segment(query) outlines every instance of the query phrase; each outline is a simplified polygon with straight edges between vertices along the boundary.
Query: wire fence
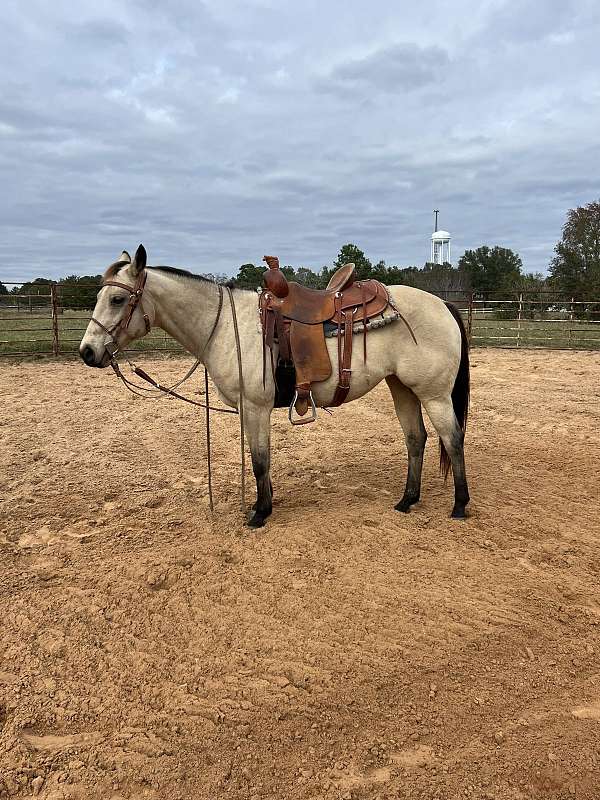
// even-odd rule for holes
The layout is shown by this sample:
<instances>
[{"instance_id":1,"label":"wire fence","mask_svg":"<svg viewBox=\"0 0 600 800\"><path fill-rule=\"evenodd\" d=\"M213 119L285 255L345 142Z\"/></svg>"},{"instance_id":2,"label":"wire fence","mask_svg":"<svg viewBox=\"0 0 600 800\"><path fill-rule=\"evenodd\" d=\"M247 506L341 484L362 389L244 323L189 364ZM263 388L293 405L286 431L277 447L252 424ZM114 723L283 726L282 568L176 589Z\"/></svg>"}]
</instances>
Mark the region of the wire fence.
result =
<instances>
[{"instance_id":1,"label":"wire fence","mask_svg":"<svg viewBox=\"0 0 600 800\"><path fill-rule=\"evenodd\" d=\"M600 349L600 300L580 300L553 292L543 291L515 293L511 296L489 293L485 295L462 291L431 290L443 299L454 303L461 311L473 346L493 346L517 348L580 349ZM37 284L26 292L21 291L22 283L4 282L9 294L0 294L0 357L47 356L74 356L89 321L99 286L94 283L61 284L57 283ZM149 335L131 345L130 352L183 352L183 347L157 327Z\"/></svg>"}]
</instances>

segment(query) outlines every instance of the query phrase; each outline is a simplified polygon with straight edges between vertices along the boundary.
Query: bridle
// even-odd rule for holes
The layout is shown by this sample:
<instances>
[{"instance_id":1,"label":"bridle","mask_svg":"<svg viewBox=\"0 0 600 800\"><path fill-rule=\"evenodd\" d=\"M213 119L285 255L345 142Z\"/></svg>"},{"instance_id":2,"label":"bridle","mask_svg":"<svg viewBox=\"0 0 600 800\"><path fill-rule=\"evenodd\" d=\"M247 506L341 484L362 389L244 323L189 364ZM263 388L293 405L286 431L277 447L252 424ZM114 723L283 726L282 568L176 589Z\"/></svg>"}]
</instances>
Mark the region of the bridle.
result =
<instances>
[{"instance_id":1,"label":"bridle","mask_svg":"<svg viewBox=\"0 0 600 800\"><path fill-rule=\"evenodd\" d=\"M117 339L120 334L126 332L131 322L134 312L139 304L141 308L146 329L145 333L148 334L152 328L148 314L144 313L142 301L142 297L147 277L146 270L142 269L139 273L133 287L117 281L111 280L107 280L103 281L102 288L109 286L115 286L129 292L129 301L121 318L110 328L108 328L93 316L90 320L100 327L109 337L109 341L105 343L105 349L111 357L111 365L120 349Z\"/></svg>"},{"instance_id":2,"label":"bridle","mask_svg":"<svg viewBox=\"0 0 600 800\"><path fill-rule=\"evenodd\" d=\"M163 386L130 360L122 349L117 339L118 335L127 331L138 304L142 312L146 328L146 335L151 331L151 325L149 317L143 310L142 298L147 276L144 268L139 274L133 287L115 280L104 280L101 287L116 286L129 292L129 302L122 317L113 325L109 328L92 316L91 321L100 327L109 337L108 341L103 344L110 358L110 365L115 373L132 393L145 397L170 395L184 401L205 408L205 404L183 396L173 391L188 380L202 362L202 358L213 337L221 317L223 302L223 287L218 284L219 296L219 301L217 313L209 335L202 352L185 376L170 387ZM133 373L152 385L153 389L135 384L124 376L117 361L117 357L120 353L128 363ZM209 406L210 410L219 411L223 413L239 413L231 409L225 409ZM236 337L236 343L239 353L239 344ZM230 291L230 299L233 304L233 298Z\"/></svg>"},{"instance_id":3,"label":"bridle","mask_svg":"<svg viewBox=\"0 0 600 800\"><path fill-rule=\"evenodd\" d=\"M124 376L116 359L121 350L118 340L119 335L127 331L135 311L139 304L143 317L147 335L151 329L150 317L144 312L142 298L147 276L146 270L142 268L133 287L113 280L104 280L101 288L108 286L115 286L129 292L129 302L121 318L109 328L92 316L90 320L100 327L110 338L103 346L110 357L110 365L117 376L132 393L145 398L171 396L206 410L206 429L209 506L213 512L210 433L210 410L232 414L239 414L240 421L241 473L241 499L242 513L246 515L245 496L245 457L244 444L245 434L243 404L244 386L239 333L233 293L230 287L226 287L230 302L237 355L240 396L238 409L225 409L209 405L208 369L204 368L206 402L202 403L173 391L188 380L200 364L203 356L214 335L221 317L223 305L223 286L218 283L219 297L218 310L210 333L201 354L183 378L170 387L165 387L132 362L123 354L134 374L153 386L155 391L133 383Z\"/></svg>"}]
</instances>

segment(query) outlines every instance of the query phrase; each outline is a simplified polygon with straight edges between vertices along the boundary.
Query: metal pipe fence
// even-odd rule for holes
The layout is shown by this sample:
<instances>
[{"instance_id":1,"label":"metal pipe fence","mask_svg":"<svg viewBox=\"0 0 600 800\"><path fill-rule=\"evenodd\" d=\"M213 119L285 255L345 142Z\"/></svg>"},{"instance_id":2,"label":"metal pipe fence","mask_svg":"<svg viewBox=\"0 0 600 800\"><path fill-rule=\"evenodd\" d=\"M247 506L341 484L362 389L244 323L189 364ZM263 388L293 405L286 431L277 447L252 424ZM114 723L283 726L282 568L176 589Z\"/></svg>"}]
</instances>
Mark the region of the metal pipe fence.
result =
<instances>
[{"instance_id":1,"label":"metal pipe fence","mask_svg":"<svg viewBox=\"0 0 600 800\"><path fill-rule=\"evenodd\" d=\"M10 293L0 295L0 357L49 356L74 356L78 354L78 347L91 316L99 286L94 283L62 284L58 283L36 284L35 289L25 293L20 292L21 283L2 281ZM131 345L127 352L183 352L183 348L163 331L155 327L149 335Z\"/></svg>"},{"instance_id":2,"label":"metal pipe fence","mask_svg":"<svg viewBox=\"0 0 600 800\"><path fill-rule=\"evenodd\" d=\"M472 346L490 346L516 348L569 349L600 349L600 300L582 300L553 291L521 291L510 294L490 293L483 294L472 292L430 290L435 294L457 306L465 319Z\"/></svg>"},{"instance_id":3,"label":"metal pipe fence","mask_svg":"<svg viewBox=\"0 0 600 800\"><path fill-rule=\"evenodd\" d=\"M472 345L521 348L576 349L600 349L600 300L582 300L548 291L516 292L511 295L492 293L484 295L470 292L430 289L432 293L455 304L463 315ZM4 282L9 294L0 294L0 357L51 356L75 356L81 339L89 321L99 286L94 283L63 284L59 283L37 284L27 292L20 291L22 283ZM160 329L153 329L149 335L131 345L130 352L183 352L183 348Z\"/></svg>"}]
</instances>

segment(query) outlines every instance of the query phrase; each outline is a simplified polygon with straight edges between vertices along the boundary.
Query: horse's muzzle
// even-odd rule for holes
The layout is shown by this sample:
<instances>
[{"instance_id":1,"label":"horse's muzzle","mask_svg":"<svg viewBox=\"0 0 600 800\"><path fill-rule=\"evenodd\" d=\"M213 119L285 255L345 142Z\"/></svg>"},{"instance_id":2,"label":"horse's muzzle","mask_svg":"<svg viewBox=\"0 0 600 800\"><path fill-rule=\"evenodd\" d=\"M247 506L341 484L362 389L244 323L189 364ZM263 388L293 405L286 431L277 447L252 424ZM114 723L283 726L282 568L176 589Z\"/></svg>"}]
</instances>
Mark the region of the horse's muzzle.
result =
<instances>
[{"instance_id":1,"label":"horse's muzzle","mask_svg":"<svg viewBox=\"0 0 600 800\"><path fill-rule=\"evenodd\" d=\"M96 356L94 350L90 346L87 346L80 348L80 355L86 365L91 367L96 366Z\"/></svg>"},{"instance_id":2,"label":"horse's muzzle","mask_svg":"<svg viewBox=\"0 0 600 800\"><path fill-rule=\"evenodd\" d=\"M105 350L100 358L97 357L96 353L92 347L87 345L80 348L79 352L82 359L88 367L105 368L110 364L110 354Z\"/></svg>"}]
</instances>

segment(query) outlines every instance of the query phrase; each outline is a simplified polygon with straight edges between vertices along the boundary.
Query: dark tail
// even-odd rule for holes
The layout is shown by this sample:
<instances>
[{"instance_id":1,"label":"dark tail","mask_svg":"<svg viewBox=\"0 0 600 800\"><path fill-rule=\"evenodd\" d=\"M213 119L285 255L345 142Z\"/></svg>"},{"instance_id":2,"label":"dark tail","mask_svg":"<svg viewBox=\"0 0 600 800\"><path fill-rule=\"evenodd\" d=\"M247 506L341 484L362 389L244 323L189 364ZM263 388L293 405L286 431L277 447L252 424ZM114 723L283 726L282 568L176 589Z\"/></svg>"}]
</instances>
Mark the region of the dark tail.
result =
<instances>
[{"instance_id":1,"label":"dark tail","mask_svg":"<svg viewBox=\"0 0 600 800\"><path fill-rule=\"evenodd\" d=\"M464 434L466 430L469 406L470 386L469 345L467 334L460 311L451 303L445 304L459 326L461 337L461 354L459 366L451 396L454 412L459 425ZM440 441L440 471L446 480L451 466L451 460L441 440Z\"/></svg>"}]
</instances>

